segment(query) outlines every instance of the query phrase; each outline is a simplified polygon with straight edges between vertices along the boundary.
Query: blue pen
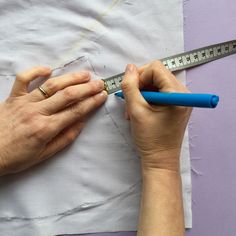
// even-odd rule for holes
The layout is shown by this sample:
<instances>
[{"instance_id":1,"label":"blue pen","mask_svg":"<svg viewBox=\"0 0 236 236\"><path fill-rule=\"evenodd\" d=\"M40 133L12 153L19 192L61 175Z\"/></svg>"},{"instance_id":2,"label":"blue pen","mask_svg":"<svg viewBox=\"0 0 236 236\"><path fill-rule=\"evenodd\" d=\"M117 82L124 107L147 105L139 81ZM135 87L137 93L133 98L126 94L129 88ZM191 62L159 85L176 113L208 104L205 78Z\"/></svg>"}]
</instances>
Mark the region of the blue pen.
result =
<instances>
[{"instance_id":1,"label":"blue pen","mask_svg":"<svg viewBox=\"0 0 236 236\"><path fill-rule=\"evenodd\" d=\"M215 108L217 105L219 101L219 97L217 95L211 94L204 94L184 93L172 93L144 91L141 91L142 96L144 97L147 102L155 104L171 105L182 106L194 107L209 108ZM116 92L115 95L119 97L124 98L123 92L119 91L121 92Z\"/></svg>"}]
</instances>

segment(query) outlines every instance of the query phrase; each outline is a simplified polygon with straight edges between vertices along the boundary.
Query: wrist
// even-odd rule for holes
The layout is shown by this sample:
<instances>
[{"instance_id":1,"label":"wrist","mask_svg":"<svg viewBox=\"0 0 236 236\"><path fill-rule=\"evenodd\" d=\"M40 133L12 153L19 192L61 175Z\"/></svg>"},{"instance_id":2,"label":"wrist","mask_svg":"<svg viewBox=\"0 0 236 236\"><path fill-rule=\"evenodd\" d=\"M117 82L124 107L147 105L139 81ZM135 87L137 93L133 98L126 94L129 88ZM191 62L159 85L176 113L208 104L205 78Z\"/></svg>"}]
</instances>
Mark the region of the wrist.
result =
<instances>
[{"instance_id":1,"label":"wrist","mask_svg":"<svg viewBox=\"0 0 236 236\"><path fill-rule=\"evenodd\" d=\"M174 149L176 150L171 150L158 152L149 154L141 155L141 162L142 170L145 171L149 172L150 171L171 171L179 173L180 171L180 149Z\"/></svg>"},{"instance_id":2,"label":"wrist","mask_svg":"<svg viewBox=\"0 0 236 236\"><path fill-rule=\"evenodd\" d=\"M148 168L142 168L142 173L143 187L146 188L159 191L158 188L163 185L168 186L168 188L174 188L182 185L181 176L180 172L178 171L166 169Z\"/></svg>"},{"instance_id":3,"label":"wrist","mask_svg":"<svg viewBox=\"0 0 236 236\"><path fill-rule=\"evenodd\" d=\"M140 213L139 222L138 235L157 235L153 232L157 232L161 235L173 235L173 231L175 235L184 235L184 224L183 209L182 192L181 177L179 172L167 169L149 168L144 168L143 171L142 197L141 202L141 209Z\"/></svg>"}]
</instances>

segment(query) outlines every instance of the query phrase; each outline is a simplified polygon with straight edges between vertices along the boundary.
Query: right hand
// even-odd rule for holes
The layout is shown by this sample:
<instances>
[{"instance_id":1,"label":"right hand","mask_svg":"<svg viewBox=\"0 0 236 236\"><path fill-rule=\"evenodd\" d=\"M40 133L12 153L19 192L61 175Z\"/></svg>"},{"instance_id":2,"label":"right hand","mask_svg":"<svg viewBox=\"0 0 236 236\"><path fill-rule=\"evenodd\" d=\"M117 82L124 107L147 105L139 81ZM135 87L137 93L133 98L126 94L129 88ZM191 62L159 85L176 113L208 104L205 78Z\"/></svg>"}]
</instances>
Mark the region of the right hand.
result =
<instances>
[{"instance_id":1,"label":"right hand","mask_svg":"<svg viewBox=\"0 0 236 236\"><path fill-rule=\"evenodd\" d=\"M132 132L134 140L142 160L142 164L144 168L155 168L173 170L179 171L179 157L184 134L192 109L187 107L167 106L156 106L148 104L142 96L139 90L148 87L154 87L156 91L165 92L172 92L189 93L186 87L179 82L171 72L167 70L161 62L156 61L138 71L137 67L134 65L128 65L126 69L125 77L122 83L122 88L124 93L128 115L130 119Z\"/></svg>"},{"instance_id":2,"label":"right hand","mask_svg":"<svg viewBox=\"0 0 236 236\"><path fill-rule=\"evenodd\" d=\"M107 93L103 91L104 87L104 83L100 80L90 81L90 77L88 72L69 74L48 79L42 86L44 90L48 93L49 97L47 99L38 88L28 93L28 87L31 81L39 77L49 77L51 73L51 69L44 67L36 67L17 75L10 97L4 102L0 104L0 176L18 172L28 168L50 157L71 143L79 134L89 114L103 104L107 97Z\"/></svg>"}]
</instances>

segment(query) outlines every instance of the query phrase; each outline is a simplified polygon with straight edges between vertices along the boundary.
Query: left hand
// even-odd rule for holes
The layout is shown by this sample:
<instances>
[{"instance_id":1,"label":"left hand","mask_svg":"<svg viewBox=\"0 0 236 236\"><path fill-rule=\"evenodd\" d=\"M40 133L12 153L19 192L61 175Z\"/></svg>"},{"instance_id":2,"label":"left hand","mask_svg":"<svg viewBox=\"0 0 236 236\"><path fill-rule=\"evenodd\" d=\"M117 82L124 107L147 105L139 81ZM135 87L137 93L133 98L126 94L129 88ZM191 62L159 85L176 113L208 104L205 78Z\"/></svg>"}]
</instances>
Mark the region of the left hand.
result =
<instances>
[{"instance_id":1,"label":"left hand","mask_svg":"<svg viewBox=\"0 0 236 236\"><path fill-rule=\"evenodd\" d=\"M88 72L82 72L65 75L48 79L42 86L48 95L48 99L38 88L28 93L28 87L30 82L39 77L49 77L51 73L51 69L44 67L36 67L17 75L11 94L7 100L0 105L0 176L18 172L28 168L50 157L71 143L79 134L89 114L103 104L107 98L107 94L104 90L104 84L101 80L89 81L90 77Z\"/></svg>"}]
</instances>

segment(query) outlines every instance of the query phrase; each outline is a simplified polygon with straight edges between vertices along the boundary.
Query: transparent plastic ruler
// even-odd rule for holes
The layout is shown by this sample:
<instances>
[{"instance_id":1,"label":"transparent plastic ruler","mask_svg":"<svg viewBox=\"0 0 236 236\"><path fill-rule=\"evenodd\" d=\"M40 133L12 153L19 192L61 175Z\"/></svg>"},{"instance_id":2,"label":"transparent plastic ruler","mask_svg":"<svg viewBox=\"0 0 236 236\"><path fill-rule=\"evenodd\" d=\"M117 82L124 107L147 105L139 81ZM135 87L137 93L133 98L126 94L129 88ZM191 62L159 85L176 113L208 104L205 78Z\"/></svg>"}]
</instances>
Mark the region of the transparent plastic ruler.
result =
<instances>
[{"instance_id":1,"label":"transparent plastic ruler","mask_svg":"<svg viewBox=\"0 0 236 236\"><path fill-rule=\"evenodd\" d=\"M190 68L197 66L216 60L236 53L236 40L233 40L201 48L187 52L168 57L160 60L164 65L166 68L173 72ZM121 89L121 83L123 79L124 75L124 73L120 73L120 74L115 75L105 79L103 79L105 84L105 88L108 93L109 94L113 93Z\"/></svg>"}]
</instances>

